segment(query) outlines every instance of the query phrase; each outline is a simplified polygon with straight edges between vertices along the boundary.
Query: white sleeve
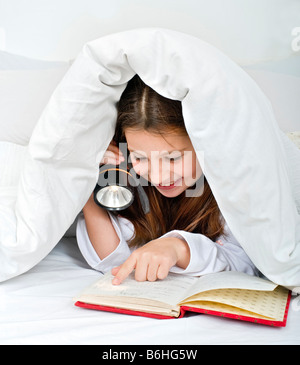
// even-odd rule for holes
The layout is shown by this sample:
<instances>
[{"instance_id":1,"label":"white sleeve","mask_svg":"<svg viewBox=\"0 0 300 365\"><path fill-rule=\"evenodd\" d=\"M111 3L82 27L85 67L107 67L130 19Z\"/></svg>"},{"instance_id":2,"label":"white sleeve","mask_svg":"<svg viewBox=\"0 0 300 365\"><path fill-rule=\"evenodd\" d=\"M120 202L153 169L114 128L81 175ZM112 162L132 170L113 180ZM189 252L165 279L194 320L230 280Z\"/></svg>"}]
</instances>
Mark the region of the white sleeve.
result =
<instances>
[{"instance_id":1,"label":"white sleeve","mask_svg":"<svg viewBox=\"0 0 300 365\"><path fill-rule=\"evenodd\" d=\"M222 271L235 271L244 272L253 275L259 275L259 272L256 268L243 249L232 234L227 225L225 225L225 234L217 239L216 242L213 241L201 234L177 230L171 231L161 237L177 237L185 240L190 248L190 262L186 269L183 269L176 266L172 267L170 271L173 272L196 276L200 276L205 274Z\"/></svg>"},{"instance_id":2,"label":"white sleeve","mask_svg":"<svg viewBox=\"0 0 300 365\"><path fill-rule=\"evenodd\" d=\"M129 221L122 218L115 217L111 214L109 214L110 219L117 234L120 240L118 245L116 249L109 255L102 260L98 256L89 238L84 217L82 213L78 217L76 232L77 242L80 250L83 256L89 265L94 269L100 271L104 273L110 271L112 268L121 264L131 255L131 251L126 241L132 236L133 232L133 227Z\"/></svg>"}]
</instances>

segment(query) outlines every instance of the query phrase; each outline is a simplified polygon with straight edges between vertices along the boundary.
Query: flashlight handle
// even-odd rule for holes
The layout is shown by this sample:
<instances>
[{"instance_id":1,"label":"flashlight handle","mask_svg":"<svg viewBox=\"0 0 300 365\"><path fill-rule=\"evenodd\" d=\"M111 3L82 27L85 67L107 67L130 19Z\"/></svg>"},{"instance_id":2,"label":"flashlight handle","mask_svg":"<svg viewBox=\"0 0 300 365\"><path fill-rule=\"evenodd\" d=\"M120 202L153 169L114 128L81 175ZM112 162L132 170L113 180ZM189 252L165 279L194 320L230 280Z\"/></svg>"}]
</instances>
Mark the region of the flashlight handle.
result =
<instances>
[{"instance_id":1,"label":"flashlight handle","mask_svg":"<svg viewBox=\"0 0 300 365\"><path fill-rule=\"evenodd\" d=\"M137 186L137 191L139 195L140 201L142 205L142 207L144 214L145 214L149 213L150 209L149 200L146 193L145 192L143 188L139 183Z\"/></svg>"}]
</instances>

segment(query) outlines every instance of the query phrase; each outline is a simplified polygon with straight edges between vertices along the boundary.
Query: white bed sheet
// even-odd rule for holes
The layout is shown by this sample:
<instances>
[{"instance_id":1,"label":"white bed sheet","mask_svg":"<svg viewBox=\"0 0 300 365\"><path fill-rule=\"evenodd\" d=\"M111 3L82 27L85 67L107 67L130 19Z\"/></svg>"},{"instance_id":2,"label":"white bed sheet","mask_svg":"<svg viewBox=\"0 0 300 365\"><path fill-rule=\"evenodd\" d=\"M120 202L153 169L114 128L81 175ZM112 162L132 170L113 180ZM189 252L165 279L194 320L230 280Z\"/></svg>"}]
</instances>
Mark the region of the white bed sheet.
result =
<instances>
[{"instance_id":1,"label":"white bed sheet","mask_svg":"<svg viewBox=\"0 0 300 365\"><path fill-rule=\"evenodd\" d=\"M87 266L77 246L75 237L64 237L48 256L32 269L26 273L0 284L0 344L86 344L109 345L135 344L154 345L189 345L212 344L300 344L300 302L299 297L292 297L291 305L286 328L276 328L206 315L197 315L191 314L181 319L162 320L132 316L84 309L74 306L72 299L83 288L97 279L100 274Z\"/></svg>"}]
</instances>

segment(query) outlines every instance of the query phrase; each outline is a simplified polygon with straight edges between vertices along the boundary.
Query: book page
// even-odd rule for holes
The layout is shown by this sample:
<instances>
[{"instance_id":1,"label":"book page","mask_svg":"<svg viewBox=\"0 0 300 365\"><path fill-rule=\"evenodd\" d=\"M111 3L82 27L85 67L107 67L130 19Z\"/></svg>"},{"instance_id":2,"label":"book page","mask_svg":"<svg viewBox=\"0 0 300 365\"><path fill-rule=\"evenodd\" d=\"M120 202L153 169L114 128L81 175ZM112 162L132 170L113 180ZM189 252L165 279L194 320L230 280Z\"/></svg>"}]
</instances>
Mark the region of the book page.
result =
<instances>
[{"instance_id":1,"label":"book page","mask_svg":"<svg viewBox=\"0 0 300 365\"><path fill-rule=\"evenodd\" d=\"M250 290L240 289L219 289L203 292L199 294L196 294L182 304L201 308L205 308L205 304L209 305L215 303L215 310L224 311L228 312L227 308L223 305L231 306L231 311L228 313L241 313L236 309L239 308L245 311L260 315L270 319L279 320L283 320L288 294L288 289L278 286L275 290L271 291Z\"/></svg>"},{"instance_id":2,"label":"book page","mask_svg":"<svg viewBox=\"0 0 300 365\"><path fill-rule=\"evenodd\" d=\"M221 316L224 316L224 314L230 314L239 317L245 316L254 318L259 319L271 320L275 320L275 318L272 318L252 312L249 312L243 309L220 303L213 302L199 301L201 302L197 302L187 303L187 306L189 306L193 308L193 309L198 308L205 311L202 313L204 313L208 314L210 311L219 312ZM284 318L282 317L281 321Z\"/></svg>"},{"instance_id":3,"label":"book page","mask_svg":"<svg viewBox=\"0 0 300 365\"><path fill-rule=\"evenodd\" d=\"M141 282L135 281L133 273L125 279L123 283L119 285L112 285L113 276L109 273L107 273L99 279L99 280L83 291L80 295L85 295L101 297L127 297L142 298L159 301L174 306L179 302L182 297L182 293L185 293L187 288L191 286L199 278L171 273L169 273L168 277L163 280L158 280L154 282L145 281ZM80 301L80 296L76 299Z\"/></svg>"},{"instance_id":4,"label":"book page","mask_svg":"<svg viewBox=\"0 0 300 365\"><path fill-rule=\"evenodd\" d=\"M199 277L192 287L189 288L184 299L199 293L210 290L227 288L228 289L245 289L252 290L269 291L273 291L278 285L266 280L259 277L249 275L241 272L231 271L225 271L221 272L209 274Z\"/></svg>"}]
</instances>

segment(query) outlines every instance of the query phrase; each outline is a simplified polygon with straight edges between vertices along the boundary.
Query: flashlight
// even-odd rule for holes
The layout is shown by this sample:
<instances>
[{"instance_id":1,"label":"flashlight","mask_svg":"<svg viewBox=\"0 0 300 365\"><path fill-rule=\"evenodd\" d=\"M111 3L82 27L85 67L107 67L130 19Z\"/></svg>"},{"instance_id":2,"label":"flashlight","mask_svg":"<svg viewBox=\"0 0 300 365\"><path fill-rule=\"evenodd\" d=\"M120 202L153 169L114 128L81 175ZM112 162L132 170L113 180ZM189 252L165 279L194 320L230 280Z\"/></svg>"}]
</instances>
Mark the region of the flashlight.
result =
<instances>
[{"instance_id":1,"label":"flashlight","mask_svg":"<svg viewBox=\"0 0 300 365\"><path fill-rule=\"evenodd\" d=\"M141 202L145 215L149 212L149 200L143 188L137 178L130 171L128 167L124 168L120 166L108 165L104 165L99 168L99 175L97 184L94 190L94 200L96 204L105 209L111 211L118 211L126 209L133 203L135 196L135 187Z\"/></svg>"}]
</instances>

